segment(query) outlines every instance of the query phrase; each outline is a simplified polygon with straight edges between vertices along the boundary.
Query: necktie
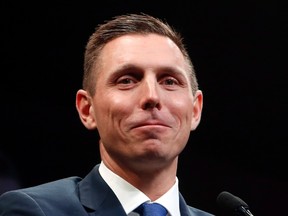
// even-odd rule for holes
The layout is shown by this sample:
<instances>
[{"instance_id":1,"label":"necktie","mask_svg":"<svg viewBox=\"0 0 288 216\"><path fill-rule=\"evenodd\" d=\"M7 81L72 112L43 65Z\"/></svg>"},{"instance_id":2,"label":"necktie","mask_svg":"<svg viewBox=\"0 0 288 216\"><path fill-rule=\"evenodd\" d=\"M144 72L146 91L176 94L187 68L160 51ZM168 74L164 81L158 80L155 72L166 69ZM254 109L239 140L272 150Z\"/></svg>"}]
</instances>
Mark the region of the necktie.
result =
<instances>
[{"instance_id":1,"label":"necktie","mask_svg":"<svg viewBox=\"0 0 288 216\"><path fill-rule=\"evenodd\" d=\"M144 203L140 205L135 211L141 215L142 216L165 216L167 215L167 211L166 208L161 205L157 203Z\"/></svg>"}]
</instances>

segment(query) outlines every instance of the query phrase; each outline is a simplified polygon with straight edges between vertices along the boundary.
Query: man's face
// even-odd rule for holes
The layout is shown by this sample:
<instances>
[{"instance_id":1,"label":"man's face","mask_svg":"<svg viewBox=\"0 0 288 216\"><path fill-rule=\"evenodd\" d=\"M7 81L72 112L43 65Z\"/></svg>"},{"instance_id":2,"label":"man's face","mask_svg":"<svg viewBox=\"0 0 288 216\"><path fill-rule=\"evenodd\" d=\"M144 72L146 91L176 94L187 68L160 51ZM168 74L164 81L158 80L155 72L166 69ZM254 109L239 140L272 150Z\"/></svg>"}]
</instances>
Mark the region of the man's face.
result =
<instances>
[{"instance_id":1,"label":"man's face","mask_svg":"<svg viewBox=\"0 0 288 216\"><path fill-rule=\"evenodd\" d=\"M96 126L99 132L104 151L107 157L117 160L121 158L128 161L146 161L147 163L157 160L158 162L171 161L175 159L185 146L189 137L190 131L196 128L200 119L202 104L202 95L199 90L193 98L186 64L182 54L178 48L170 39L153 34L148 35L126 35L113 40L104 47L99 59L100 64L98 70L98 79L96 83L96 92L92 99L92 105L91 114L96 122Z\"/></svg>"}]
</instances>

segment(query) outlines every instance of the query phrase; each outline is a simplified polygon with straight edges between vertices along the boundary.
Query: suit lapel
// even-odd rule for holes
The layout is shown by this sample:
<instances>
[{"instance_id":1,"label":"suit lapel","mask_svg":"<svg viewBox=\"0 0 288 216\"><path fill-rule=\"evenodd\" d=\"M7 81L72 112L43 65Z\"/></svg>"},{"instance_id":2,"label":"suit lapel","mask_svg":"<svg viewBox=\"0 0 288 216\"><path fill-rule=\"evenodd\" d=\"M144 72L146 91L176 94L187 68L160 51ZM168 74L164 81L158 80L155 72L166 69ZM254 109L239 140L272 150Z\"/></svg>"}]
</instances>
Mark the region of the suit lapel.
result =
<instances>
[{"instance_id":1,"label":"suit lapel","mask_svg":"<svg viewBox=\"0 0 288 216\"><path fill-rule=\"evenodd\" d=\"M100 175L99 170L99 163L92 170L79 184L79 194L80 200L82 204L89 214L89 215L98 216L127 216L121 204L116 196Z\"/></svg>"}]
</instances>

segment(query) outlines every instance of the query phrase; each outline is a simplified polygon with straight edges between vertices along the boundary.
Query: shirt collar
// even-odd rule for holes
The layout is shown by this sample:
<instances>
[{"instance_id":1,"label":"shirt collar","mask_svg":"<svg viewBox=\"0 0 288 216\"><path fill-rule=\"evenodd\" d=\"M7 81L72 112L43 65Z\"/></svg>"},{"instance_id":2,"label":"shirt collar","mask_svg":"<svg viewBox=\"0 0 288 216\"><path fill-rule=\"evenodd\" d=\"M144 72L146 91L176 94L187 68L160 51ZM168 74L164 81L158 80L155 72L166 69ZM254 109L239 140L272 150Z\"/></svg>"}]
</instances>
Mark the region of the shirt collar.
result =
<instances>
[{"instance_id":1,"label":"shirt collar","mask_svg":"<svg viewBox=\"0 0 288 216\"><path fill-rule=\"evenodd\" d=\"M142 192L136 188L128 182L108 169L102 161L101 161L99 169L100 174L105 181L113 191L119 200L124 209L127 214L131 212L141 204L144 202L151 202L149 198ZM179 201L178 178L176 177L175 184L162 196L158 199L154 201L162 205L167 209L169 213L168 215L175 216L180 216ZM130 198L133 197L133 199Z\"/></svg>"}]
</instances>

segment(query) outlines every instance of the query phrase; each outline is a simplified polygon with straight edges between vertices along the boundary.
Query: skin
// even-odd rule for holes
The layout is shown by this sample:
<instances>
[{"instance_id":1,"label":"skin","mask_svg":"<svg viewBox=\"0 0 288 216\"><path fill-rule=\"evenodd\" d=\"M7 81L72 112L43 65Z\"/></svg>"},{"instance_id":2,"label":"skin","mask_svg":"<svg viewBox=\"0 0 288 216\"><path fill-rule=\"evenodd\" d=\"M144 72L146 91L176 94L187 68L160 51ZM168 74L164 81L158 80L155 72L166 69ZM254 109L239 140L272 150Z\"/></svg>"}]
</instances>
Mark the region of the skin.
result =
<instances>
[{"instance_id":1,"label":"skin","mask_svg":"<svg viewBox=\"0 0 288 216\"><path fill-rule=\"evenodd\" d=\"M100 58L99 76L96 82L96 92L93 97L86 91L80 88L76 95L76 107L82 122L89 130L98 129L100 136L100 153L103 161L107 167L146 194L151 200L155 200L165 193L175 182L178 161L178 157L186 145L191 131L196 129L200 121L202 109L203 94L199 89L193 96L184 58L178 47L168 38L154 34L144 35L131 34L114 39L104 46Z\"/></svg>"}]
</instances>

